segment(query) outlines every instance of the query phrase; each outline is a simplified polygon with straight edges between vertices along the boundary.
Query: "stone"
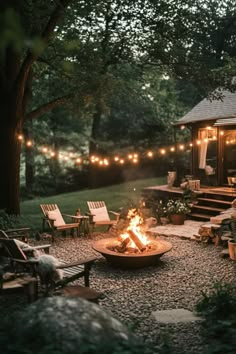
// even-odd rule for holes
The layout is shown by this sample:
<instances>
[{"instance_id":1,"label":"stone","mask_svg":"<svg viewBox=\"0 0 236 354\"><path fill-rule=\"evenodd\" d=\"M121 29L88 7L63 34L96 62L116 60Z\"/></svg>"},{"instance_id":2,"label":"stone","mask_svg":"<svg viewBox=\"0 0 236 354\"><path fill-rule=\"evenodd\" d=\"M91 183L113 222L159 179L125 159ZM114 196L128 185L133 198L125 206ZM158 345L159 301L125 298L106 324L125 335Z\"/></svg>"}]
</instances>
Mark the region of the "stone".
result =
<instances>
[{"instance_id":1,"label":"stone","mask_svg":"<svg viewBox=\"0 0 236 354\"><path fill-rule=\"evenodd\" d=\"M35 353L66 354L95 353L118 353L121 348L125 351L127 350L131 353L137 353L137 346L140 341L132 335L128 328L109 314L96 304L80 298L72 298L56 296L54 297L41 299L31 304L15 319L9 323L9 337L12 340L6 344L6 348L2 347L4 353Z\"/></svg>"},{"instance_id":2,"label":"stone","mask_svg":"<svg viewBox=\"0 0 236 354\"><path fill-rule=\"evenodd\" d=\"M180 309L160 310L152 312L152 315L158 323L175 323L182 322L182 323L202 320L202 318L198 316L197 316L192 312L188 310L184 309Z\"/></svg>"}]
</instances>

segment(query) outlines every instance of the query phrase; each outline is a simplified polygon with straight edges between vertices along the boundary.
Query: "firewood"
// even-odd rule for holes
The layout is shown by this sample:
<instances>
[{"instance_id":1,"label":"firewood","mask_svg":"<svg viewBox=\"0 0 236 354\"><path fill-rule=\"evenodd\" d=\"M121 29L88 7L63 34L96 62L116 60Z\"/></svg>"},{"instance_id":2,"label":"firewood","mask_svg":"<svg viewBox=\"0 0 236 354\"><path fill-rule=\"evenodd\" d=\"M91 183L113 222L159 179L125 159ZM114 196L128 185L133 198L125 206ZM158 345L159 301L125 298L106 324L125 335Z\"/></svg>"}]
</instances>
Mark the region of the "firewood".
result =
<instances>
[{"instance_id":1,"label":"firewood","mask_svg":"<svg viewBox=\"0 0 236 354\"><path fill-rule=\"evenodd\" d=\"M127 231L131 239L135 244L137 248L138 248L140 252L143 252L146 248L146 247L143 243L138 237L132 230L129 230Z\"/></svg>"}]
</instances>

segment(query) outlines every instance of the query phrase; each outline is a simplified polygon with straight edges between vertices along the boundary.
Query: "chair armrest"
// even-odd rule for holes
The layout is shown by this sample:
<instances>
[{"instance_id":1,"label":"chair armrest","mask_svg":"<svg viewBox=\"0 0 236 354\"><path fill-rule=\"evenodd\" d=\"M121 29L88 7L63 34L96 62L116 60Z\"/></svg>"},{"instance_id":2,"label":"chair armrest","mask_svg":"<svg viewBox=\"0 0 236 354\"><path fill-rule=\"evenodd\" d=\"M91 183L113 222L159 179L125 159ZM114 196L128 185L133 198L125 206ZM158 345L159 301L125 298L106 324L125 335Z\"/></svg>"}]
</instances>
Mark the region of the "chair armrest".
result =
<instances>
[{"instance_id":1,"label":"chair armrest","mask_svg":"<svg viewBox=\"0 0 236 354\"><path fill-rule=\"evenodd\" d=\"M61 214L69 217L71 217L73 219L82 220L80 219L88 218L88 216L80 215L81 216L66 214Z\"/></svg>"},{"instance_id":2,"label":"chair armrest","mask_svg":"<svg viewBox=\"0 0 236 354\"><path fill-rule=\"evenodd\" d=\"M89 213L91 212L87 212L85 213L89 218L89 222L90 224L94 224L95 222L93 219L95 215L96 214Z\"/></svg>"},{"instance_id":3,"label":"chair armrest","mask_svg":"<svg viewBox=\"0 0 236 354\"><path fill-rule=\"evenodd\" d=\"M57 266L56 267L56 268L61 269L75 266L80 265L91 264L95 262L98 258L96 257L92 257L90 258L84 259L69 263L63 263ZM62 260L61 262L63 262Z\"/></svg>"},{"instance_id":4,"label":"chair armrest","mask_svg":"<svg viewBox=\"0 0 236 354\"><path fill-rule=\"evenodd\" d=\"M47 245L43 245L35 246L32 248L35 250L44 250L46 254L49 254L49 249L50 251L51 244L45 244Z\"/></svg>"},{"instance_id":5,"label":"chair armrest","mask_svg":"<svg viewBox=\"0 0 236 354\"><path fill-rule=\"evenodd\" d=\"M120 213L112 211L110 211L108 212L116 216L117 221L118 220L120 216Z\"/></svg>"}]
</instances>

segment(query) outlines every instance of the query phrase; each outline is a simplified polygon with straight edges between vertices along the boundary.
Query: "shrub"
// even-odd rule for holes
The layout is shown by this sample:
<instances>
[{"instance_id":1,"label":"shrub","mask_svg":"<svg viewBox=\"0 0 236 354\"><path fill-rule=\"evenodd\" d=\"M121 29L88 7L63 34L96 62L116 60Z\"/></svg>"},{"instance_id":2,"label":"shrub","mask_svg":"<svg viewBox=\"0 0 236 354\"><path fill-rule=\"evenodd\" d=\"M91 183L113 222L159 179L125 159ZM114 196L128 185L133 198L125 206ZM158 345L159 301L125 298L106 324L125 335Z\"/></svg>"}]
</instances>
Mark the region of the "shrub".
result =
<instances>
[{"instance_id":1,"label":"shrub","mask_svg":"<svg viewBox=\"0 0 236 354\"><path fill-rule=\"evenodd\" d=\"M202 325L203 330L202 333L206 340L207 346L206 354L235 354L236 336L236 320L235 316L236 310L236 285L216 283L211 293L209 294L203 293L203 298L196 306L196 310L205 320Z\"/></svg>"}]
</instances>

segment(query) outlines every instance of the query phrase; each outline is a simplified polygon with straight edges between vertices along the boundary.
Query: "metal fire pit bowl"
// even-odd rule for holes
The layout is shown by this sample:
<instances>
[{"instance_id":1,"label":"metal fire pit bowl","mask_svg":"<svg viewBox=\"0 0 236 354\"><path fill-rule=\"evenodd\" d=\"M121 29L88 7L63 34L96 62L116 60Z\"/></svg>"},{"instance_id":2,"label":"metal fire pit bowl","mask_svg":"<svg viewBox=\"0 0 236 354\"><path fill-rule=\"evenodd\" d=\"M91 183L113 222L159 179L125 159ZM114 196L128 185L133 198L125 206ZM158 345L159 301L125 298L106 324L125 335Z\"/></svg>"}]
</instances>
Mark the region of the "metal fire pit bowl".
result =
<instances>
[{"instance_id":1,"label":"metal fire pit bowl","mask_svg":"<svg viewBox=\"0 0 236 354\"><path fill-rule=\"evenodd\" d=\"M151 251L145 251L142 253L121 253L109 250L107 247L111 246L117 238L109 239L104 239L93 242L93 249L100 253L105 257L107 261L113 265L120 267L129 269L132 268L140 268L148 266L155 265L158 263L160 257L165 253L171 250L172 244L169 242L162 240L152 240L152 244L155 246L155 250Z\"/></svg>"}]
</instances>

